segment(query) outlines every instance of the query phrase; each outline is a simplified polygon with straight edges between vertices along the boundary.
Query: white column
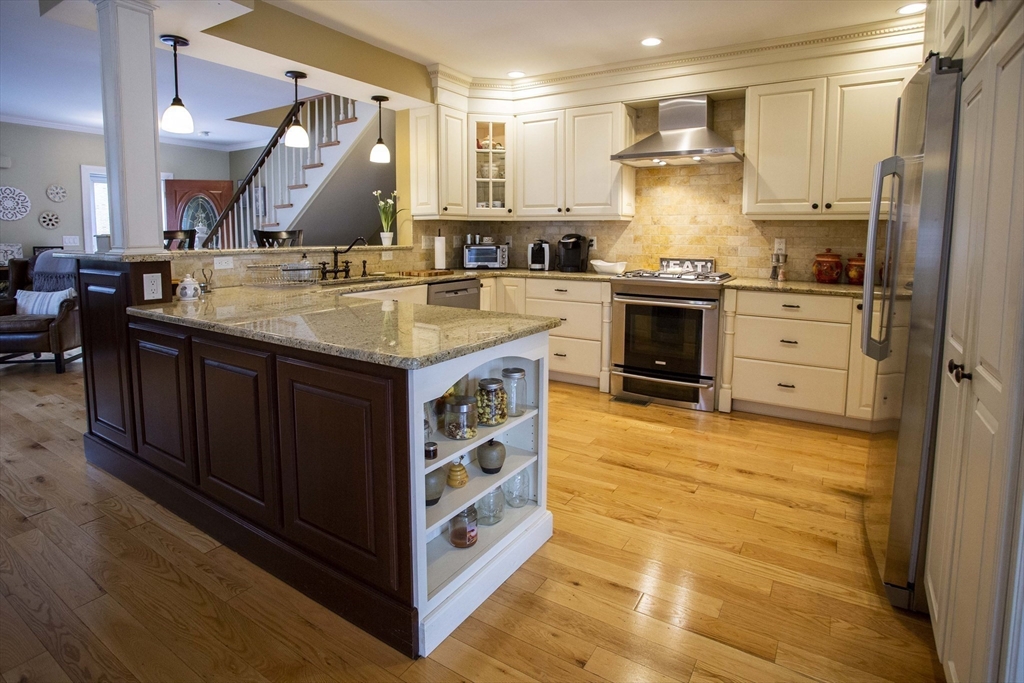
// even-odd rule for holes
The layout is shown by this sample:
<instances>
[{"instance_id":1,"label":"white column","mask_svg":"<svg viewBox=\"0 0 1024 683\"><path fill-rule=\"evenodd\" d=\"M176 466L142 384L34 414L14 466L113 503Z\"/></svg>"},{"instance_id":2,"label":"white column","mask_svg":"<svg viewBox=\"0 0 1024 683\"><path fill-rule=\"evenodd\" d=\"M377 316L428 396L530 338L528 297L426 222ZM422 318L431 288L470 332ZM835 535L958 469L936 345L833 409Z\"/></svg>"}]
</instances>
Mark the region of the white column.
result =
<instances>
[{"instance_id":1,"label":"white column","mask_svg":"<svg viewBox=\"0 0 1024 683\"><path fill-rule=\"evenodd\" d=\"M159 120L156 97L154 5L144 0L92 0L97 8L101 55L105 150L111 224L112 253L137 254L163 251L160 179L158 162Z\"/></svg>"}]
</instances>

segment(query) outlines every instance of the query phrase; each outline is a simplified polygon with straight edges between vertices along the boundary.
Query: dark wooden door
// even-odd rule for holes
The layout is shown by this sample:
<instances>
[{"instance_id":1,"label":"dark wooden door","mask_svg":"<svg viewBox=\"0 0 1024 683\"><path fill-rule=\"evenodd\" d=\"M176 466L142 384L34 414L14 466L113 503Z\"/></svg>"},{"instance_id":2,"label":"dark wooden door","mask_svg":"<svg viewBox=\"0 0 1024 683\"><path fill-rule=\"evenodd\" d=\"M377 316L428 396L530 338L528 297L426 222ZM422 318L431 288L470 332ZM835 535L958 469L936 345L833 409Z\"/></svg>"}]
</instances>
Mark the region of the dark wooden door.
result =
<instances>
[{"instance_id":1,"label":"dark wooden door","mask_svg":"<svg viewBox=\"0 0 1024 683\"><path fill-rule=\"evenodd\" d=\"M138 445L137 455L158 468L191 484L196 484L196 462L192 411L193 399L188 341L188 336L183 332L151 328L145 325L132 323L129 328L134 387L136 432Z\"/></svg>"},{"instance_id":2,"label":"dark wooden door","mask_svg":"<svg viewBox=\"0 0 1024 683\"><path fill-rule=\"evenodd\" d=\"M128 273L81 268L79 274L80 309L89 424L89 431L128 451L134 452L134 430L132 410L132 395L127 334L127 308L130 304Z\"/></svg>"},{"instance_id":3,"label":"dark wooden door","mask_svg":"<svg viewBox=\"0 0 1024 683\"><path fill-rule=\"evenodd\" d=\"M365 580L401 597L411 597L411 551L405 373L384 368L381 373L372 375L279 357L277 364L284 535Z\"/></svg>"},{"instance_id":4,"label":"dark wooden door","mask_svg":"<svg viewBox=\"0 0 1024 683\"><path fill-rule=\"evenodd\" d=\"M196 403L197 447L199 458L199 486L209 495L245 516L270 528L280 528L280 499L273 425L272 383L273 379L272 354L193 338L192 349Z\"/></svg>"},{"instance_id":5,"label":"dark wooden door","mask_svg":"<svg viewBox=\"0 0 1024 683\"><path fill-rule=\"evenodd\" d=\"M197 197L202 197L209 201L218 216L224 210L234 193L234 183L230 181L190 180L172 180L164 180L167 224L166 230L182 230L189 229L195 226L181 224L190 201ZM206 228L213 228L212 223Z\"/></svg>"}]
</instances>

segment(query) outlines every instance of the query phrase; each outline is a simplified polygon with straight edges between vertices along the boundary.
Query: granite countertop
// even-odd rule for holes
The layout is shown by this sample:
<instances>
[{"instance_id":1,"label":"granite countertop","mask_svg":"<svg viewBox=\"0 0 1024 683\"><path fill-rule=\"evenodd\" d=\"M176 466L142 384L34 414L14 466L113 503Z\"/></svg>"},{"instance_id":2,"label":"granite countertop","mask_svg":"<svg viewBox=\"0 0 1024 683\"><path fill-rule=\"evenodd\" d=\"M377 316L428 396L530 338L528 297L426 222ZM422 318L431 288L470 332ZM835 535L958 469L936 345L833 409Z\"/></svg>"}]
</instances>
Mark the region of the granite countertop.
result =
<instances>
[{"instance_id":1,"label":"granite countertop","mask_svg":"<svg viewBox=\"0 0 1024 683\"><path fill-rule=\"evenodd\" d=\"M254 254L279 254L298 255L304 253L329 252L336 247L328 246L307 246L303 247L255 248L224 249L202 249L167 251L138 254L104 253L92 253L65 251L59 251L55 257L112 262L150 262L169 261L180 258L212 258L224 256L236 256ZM360 246L352 247L351 253L363 252L408 251L413 249L412 245L394 245L388 246L376 245ZM348 245L338 245L339 250Z\"/></svg>"},{"instance_id":2,"label":"granite countertop","mask_svg":"<svg viewBox=\"0 0 1024 683\"><path fill-rule=\"evenodd\" d=\"M730 289L823 295L836 296L859 297L863 296L863 287L859 285L841 284L824 284L816 282L786 280L781 282L766 279L748 278L738 278L724 283L724 287Z\"/></svg>"},{"instance_id":3,"label":"granite countertop","mask_svg":"<svg viewBox=\"0 0 1024 683\"><path fill-rule=\"evenodd\" d=\"M234 287L215 290L198 301L157 304L127 308L130 316L179 325L330 355L406 369L422 368L558 327L559 319L339 296L337 289L310 288L282 290L248 287Z\"/></svg>"}]
</instances>

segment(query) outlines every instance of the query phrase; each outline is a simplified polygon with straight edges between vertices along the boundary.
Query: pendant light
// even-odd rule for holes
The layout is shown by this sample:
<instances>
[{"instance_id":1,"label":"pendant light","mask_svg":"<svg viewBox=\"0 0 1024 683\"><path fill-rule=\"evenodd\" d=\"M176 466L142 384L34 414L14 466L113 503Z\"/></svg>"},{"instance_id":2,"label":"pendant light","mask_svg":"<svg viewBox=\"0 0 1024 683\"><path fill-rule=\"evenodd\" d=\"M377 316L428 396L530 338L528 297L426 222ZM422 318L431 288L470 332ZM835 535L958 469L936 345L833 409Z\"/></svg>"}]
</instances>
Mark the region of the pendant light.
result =
<instances>
[{"instance_id":1,"label":"pendant light","mask_svg":"<svg viewBox=\"0 0 1024 683\"><path fill-rule=\"evenodd\" d=\"M288 128L285 135L284 141L285 147L302 148L308 148L310 144L309 136L300 123L297 111L290 126ZM298 80L307 78L306 73L299 71L286 71L286 77L293 80L295 89L294 104L298 104Z\"/></svg>"},{"instance_id":2,"label":"pendant light","mask_svg":"<svg viewBox=\"0 0 1024 683\"><path fill-rule=\"evenodd\" d=\"M370 159L371 162L385 164L390 163L391 159L390 153L382 138L382 103L389 100L388 96L377 95L370 98L374 101L378 103L379 112L378 113L378 130L379 136L377 142L371 150Z\"/></svg>"},{"instance_id":3,"label":"pendant light","mask_svg":"<svg viewBox=\"0 0 1024 683\"><path fill-rule=\"evenodd\" d=\"M160 41L173 47L174 78L174 97L171 104L162 115L160 126L165 132L180 134L191 134L194 130L194 124L192 116L185 107L179 96L178 81L178 64L177 53L178 47L186 47L190 44L188 40L182 37L174 35L160 35Z\"/></svg>"}]
</instances>

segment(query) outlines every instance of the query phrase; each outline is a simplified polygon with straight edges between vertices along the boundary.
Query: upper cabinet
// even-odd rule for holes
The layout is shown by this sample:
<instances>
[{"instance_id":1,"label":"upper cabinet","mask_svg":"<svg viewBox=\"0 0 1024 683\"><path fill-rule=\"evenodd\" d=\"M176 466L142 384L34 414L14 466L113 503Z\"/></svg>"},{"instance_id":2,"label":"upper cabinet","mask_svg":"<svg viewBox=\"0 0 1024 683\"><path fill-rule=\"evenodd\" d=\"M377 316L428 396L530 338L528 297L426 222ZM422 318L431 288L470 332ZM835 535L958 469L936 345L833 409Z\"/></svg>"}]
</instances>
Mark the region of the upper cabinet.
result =
<instances>
[{"instance_id":1,"label":"upper cabinet","mask_svg":"<svg viewBox=\"0 0 1024 683\"><path fill-rule=\"evenodd\" d=\"M469 170L473 176L469 216L508 218L513 211L514 145L514 117L471 115L468 117L470 134L469 147Z\"/></svg>"},{"instance_id":2,"label":"upper cabinet","mask_svg":"<svg viewBox=\"0 0 1024 683\"><path fill-rule=\"evenodd\" d=\"M444 106L431 106L410 111L410 204L412 216L421 218L436 217L464 217L468 215L469 195L467 114Z\"/></svg>"},{"instance_id":3,"label":"upper cabinet","mask_svg":"<svg viewBox=\"0 0 1024 683\"><path fill-rule=\"evenodd\" d=\"M516 117L516 149L518 160L515 178L518 186L515 203L516 215L520 217L555 217L564 214L565 182L565 112L561 110Z\"/></svg>"},{"instance_id":4,"label":"upper cabinet","mask_svg":"<svg viewBox=\"0 0 1024 683\"><path fill-rule=\"evenodd\" d=\"M465 151L468 145L467 130L467 115L448 107L438 106L439 133L438 137L439 159L439 186L438 201L442 216L467 216L469 202L468 169L468 159Z\"/></svg>"},{"instance_id":5,"label":"upper cabinet","mask_svg":"<svg viewBox=\"0 0 1024 683\"><path fill-rule=\"evenodd\" d=\"M904 79L914 72L912 67L753 87L747 90L746 119L746 147L743 205L745 215L760 218L866 218L870 209L873 169L877 162L892 155L897 103ZM889 199L886 191L882 199L883 203Z\"/></svg>"}]
</instances>

